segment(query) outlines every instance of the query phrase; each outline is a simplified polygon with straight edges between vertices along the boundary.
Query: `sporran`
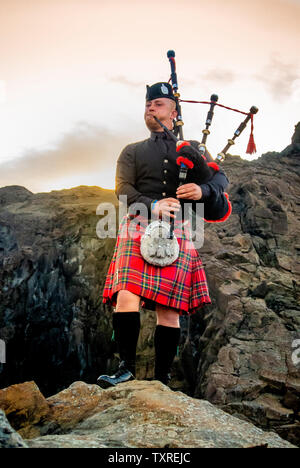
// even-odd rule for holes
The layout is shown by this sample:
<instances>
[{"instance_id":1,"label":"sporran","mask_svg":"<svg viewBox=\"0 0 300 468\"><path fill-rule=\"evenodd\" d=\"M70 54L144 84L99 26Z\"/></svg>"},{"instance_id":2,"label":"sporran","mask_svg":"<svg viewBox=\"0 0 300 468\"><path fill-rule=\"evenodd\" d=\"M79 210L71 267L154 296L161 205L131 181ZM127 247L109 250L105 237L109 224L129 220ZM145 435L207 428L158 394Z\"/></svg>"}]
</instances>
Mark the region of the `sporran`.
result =
<instances>
[{"instance_id":1,"label":"sporran","mask_svg":"<svg viewBox=\"0 0 300 468\"><path fill-rule=\"evenodd\" d=\"M141 254L148 263L158 266L166 266L175 262L179 254L179 245L175 233L170 239L170 224L161 220L150 222L141 238L140 248Z\"/></svg>"}]
</instances>

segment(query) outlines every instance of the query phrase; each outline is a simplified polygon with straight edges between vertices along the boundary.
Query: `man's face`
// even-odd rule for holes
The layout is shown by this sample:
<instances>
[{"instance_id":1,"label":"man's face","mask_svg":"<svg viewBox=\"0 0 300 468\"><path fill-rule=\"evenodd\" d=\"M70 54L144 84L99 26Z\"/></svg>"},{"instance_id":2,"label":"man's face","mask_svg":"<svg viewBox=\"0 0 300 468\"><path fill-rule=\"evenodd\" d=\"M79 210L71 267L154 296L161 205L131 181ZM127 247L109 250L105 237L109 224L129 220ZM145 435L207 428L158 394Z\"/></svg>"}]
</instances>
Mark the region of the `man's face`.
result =
<instances>
[{"instance_id":1,"label":"man's face","mask_svg":"<svg viewBox=\"0 0 300 468\"><path fill-rule=\"evenodd\" d=\"M163 131L162 127L154 120L153 116L156 116L167 128L172 129L173 127L173 119L175 119L177 115L176 106L175 101L167 98L158 98L150 101L146 101L145 111L144 118L146 125L150 131Z\"/></svg>"}]
</instances>

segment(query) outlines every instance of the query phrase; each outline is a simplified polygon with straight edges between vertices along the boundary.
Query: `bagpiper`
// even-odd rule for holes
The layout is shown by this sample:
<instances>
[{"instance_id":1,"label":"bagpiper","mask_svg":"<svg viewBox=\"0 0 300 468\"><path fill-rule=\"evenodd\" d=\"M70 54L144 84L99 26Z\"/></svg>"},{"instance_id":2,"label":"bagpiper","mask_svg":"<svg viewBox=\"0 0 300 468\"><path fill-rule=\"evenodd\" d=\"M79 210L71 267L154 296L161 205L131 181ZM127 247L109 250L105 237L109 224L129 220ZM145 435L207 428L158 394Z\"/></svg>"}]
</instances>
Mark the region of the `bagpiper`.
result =
<instances>
[{"instance_id":1,"label":"bagpiper","mask_svg":"<svg viewBox=\"0 0 300 468\"><path fill-rule=\"evenodd\" d=\"M194 211L199 203L204 205L204 221L213 222L225 221L231 213L231 205L226 191L229 181L225 173L213 159L207 150L199 154L199 142L193 140L176 142L174 124L178 119L179 110L176 90L167 82L160 82L147 87L144 120L150 132L149 138L126 146L117 160L115 192L118 198L127 196L127 215L121 219L114 252L108 271L103 292L103 303L113 306L113 328L120 358L119 368L114 375L100 375L96 382L104 389L135 378L136 350L140 329L140 306L156 311L157 321L154 337L155 355L154 378L166 384L170 381L170 372L180 339L180 316L193 314L207 304L211 304L205 271L199 255L193 244L190 233L190 218L186 219L184 207L188 202ZM182 215L178 220L179 211Z\"/></svg>"}]
</instances>

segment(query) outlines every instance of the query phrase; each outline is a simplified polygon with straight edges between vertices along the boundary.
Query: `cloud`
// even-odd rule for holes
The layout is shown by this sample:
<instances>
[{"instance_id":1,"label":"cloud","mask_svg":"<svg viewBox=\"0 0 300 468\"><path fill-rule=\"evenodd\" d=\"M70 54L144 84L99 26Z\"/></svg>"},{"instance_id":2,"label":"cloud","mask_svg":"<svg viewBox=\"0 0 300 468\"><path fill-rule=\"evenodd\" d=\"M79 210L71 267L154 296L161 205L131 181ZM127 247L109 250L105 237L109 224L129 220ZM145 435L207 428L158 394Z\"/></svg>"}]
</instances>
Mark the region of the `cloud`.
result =
<instances>
[{"instance_id":1,"label":"cloud","mask_svg":"<svg viewBox=\"0 0 300 468\"><path fill-rule=\"evenodd\" d=\"M201 78L209 82L219 83L224 84L230 84L236 80L238 76L234 73L232 71L220 68L215 68L209 70L205 73L201 75Z\"/></svg>"},{"instance_id":2,"label":"cloud","mask_svg":"<svg viewBox=\"0 0 300 468\"><path fill-rule=\"evenodd\" d=\"M115 76L111 76L107 77L108 81L112 83L115 83L130 87L131 88L138 89L146 86L145 82L140 81L136 81L130 80L124 76L122 75L119 75Z\"/></svg>"},{"instance_id":3,"label":"cloud","mask_svg":"<svg viewBox=\"0 0 300 468\"><path fill-rule=\"evenodd\" d=\"M0 164L0 186L13 185L22 185L28 187L37 188L46 185L50 182L75 176L87 174L94 172L99 174L110 169L116 165L116 161L121 150L128 142L126 136L116 136L111 131L81 122L69 133L65 134L54 148L36 151L38 150L27 151L22 157Z\"/></svg>"},{"instance_id":4,"label":"cloud","mask_svg":"<svg viewBox=\"0 0 300 468\"><path fill-rule=\"evenodd\" d=\"M260 74L255 75L255 78L264 83L265 87L267 88L274 98L278 100L282 100L292 96L295 92L295 89L298 88L299 78L299 68L297 64L291 63L285 63L278 58L273 56L268 64Z\"/></svg>"}]
</instances>

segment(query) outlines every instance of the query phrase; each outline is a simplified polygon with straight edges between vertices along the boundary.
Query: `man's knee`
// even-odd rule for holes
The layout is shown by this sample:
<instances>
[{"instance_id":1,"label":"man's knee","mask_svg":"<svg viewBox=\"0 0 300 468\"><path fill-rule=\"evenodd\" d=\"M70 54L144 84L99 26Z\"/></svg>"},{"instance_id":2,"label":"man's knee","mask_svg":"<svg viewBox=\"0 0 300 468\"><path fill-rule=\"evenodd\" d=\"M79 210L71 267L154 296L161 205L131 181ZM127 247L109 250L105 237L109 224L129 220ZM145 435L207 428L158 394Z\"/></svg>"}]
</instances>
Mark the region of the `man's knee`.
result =
<instances>
[{"instance_id":1,"label":"man's knee","mask_svg":"<svg viewBox=\"0 0 300 468\"><path fill-rule=\"evenodd\" d=\"M178 328L180 326L179 315L177 309L168 308L168 307L160 305L161 304L156 304L157 324L157 325L161 325Z\"/></svg>"},{"instance_id":2,"label":"man's knee","mask_svg":"<svg viewBox=\"0 0 300 468\"><path fill-rule=\"evenodd\" d=\"M120 290L117 295L116 312L120 312L125 311L123 312L132 311L139 311L140 305L140 296L137 295L127 290Z\"/></svg>"}]
</instances>

